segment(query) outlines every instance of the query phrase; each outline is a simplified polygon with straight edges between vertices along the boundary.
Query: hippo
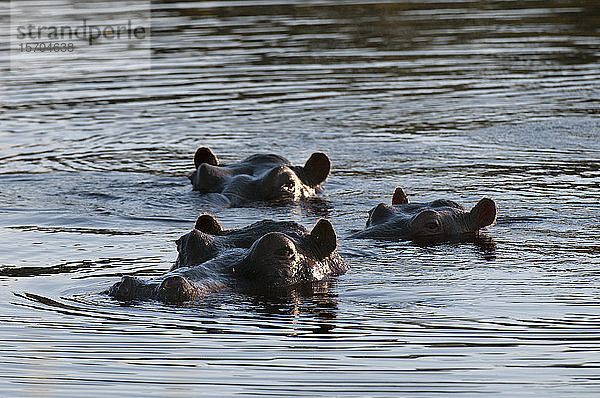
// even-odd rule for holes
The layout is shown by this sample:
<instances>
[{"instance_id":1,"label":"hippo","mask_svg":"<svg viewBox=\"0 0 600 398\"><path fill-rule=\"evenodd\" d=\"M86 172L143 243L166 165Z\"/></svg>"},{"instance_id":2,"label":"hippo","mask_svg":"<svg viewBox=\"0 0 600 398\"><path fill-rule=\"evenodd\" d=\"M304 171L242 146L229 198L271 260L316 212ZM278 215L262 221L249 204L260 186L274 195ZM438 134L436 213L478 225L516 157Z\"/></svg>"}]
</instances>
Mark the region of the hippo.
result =
<instances>
[{"instance_id":1,"label":"hippo","mask_svg":"<svg viewBox=\"0 0 600 398\"><path fill-rule=\"evenodd\" d=\"M470 211L452 200L440 199L424 203L409 203L408 197L402 188L397 187L392 198L392 206L381 203L369 211L369 216L364 229L350 236L356 238L395 239L414 240L428 242L436 242L462 239L477 233L480 229L494 224L497 213L496 203L491 199L483 197Z\"/></svg>"},{"instance_id":2,"label":"hippo","mask_svg":"<svg viewBox=\"0 0 600 398\"><path fill-rule=\"evenodd\" d=\"M214 216L206 214L199 216L193 229L176 241L178 256L170 271L161 277L145 280L129 276L125 276L105 292L111 296L122 301L143 300L160 300L166 302L180 302L200 299L206 294L230 287L253 291L280 293L301 285L306 286L345 273L348 267L337 252L337 238L331 222L321 218L310 231L296 222L281 222L264 220L239 229L225 230Z\"/></svg>"},{"instance_id":3,"label":"hippo","mask_svg":"<svg viewBox=\"0 0 600 398\"><path fill-rule=\"evenodd\" d=\"M253 155L237 163L229 165L222 165L210 148L201 147L196 150L194 158L195 170L189 177L195 191L212 196L213 200L234 207L250 202L261 201L291 202L309 198L321 191L323 182L328 178L331 165L328 156L321 152L316 152L311 155L303 166L295 166L288 160L282 156L271 154L259 154Z\"/></svg>"}]
</instances>

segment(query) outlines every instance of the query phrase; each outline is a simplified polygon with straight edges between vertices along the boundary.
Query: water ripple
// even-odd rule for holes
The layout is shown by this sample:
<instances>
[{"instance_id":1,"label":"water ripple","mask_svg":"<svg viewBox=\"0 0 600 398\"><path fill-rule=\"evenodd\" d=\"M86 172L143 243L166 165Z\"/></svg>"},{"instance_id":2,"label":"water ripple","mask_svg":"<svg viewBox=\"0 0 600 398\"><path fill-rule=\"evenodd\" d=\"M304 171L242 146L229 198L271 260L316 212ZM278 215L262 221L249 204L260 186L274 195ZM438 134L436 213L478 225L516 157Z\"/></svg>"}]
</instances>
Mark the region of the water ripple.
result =
<instances>
[{"instance_id":1,"label":"water ripple","mask_svg":"<svg viewBox=\"0 0 600 398\"><path fill-rule=\"evenodd\" d=\"M79 58L54 64L43 57L32 59L30 72L8 71L9 47L0 48L0 125L0 281L0 394L10 396L82 396L96 394L161 396L170 395L378 396L419 395L591 396L600 394L597 357L600 262L598 100L599 63L598 6L593 0L580 0L566 5L499 1L486 2L424 1L420 2L259 0L255 1L152 2L151 69L139 50L105 52L117 68ZM351 265L350 271L311 296L299 292L280 298L251 296L227 290L179 307L153 302L122 304L101 293L123 275L158 276L167 271L177 255L173 241L192 227L194 218L202 212L215 212L224 225L237 228L262 219L294 220L310 226L323 216L331 220L338 232L339 250ZM314 151L326 151L332 159L332 172L320 201L290 207L264 206L222 210L192 192L186 177L193 169L192 153L200 145L210 146L226 164L257 152L279 152L300 165ZM474 241L426 246L412 243L349 239L350 233L364 226L368 210L381 202L389 203L395 185L402 185L414 202L446 197L471 206L487 195L499 205L498 222ZM119 18L146 11L144 2L117 3L100 0L75 7L69 2L29 2L13 6L50 7L49 14L72 18Z\"/></svg>"}]
</instances>

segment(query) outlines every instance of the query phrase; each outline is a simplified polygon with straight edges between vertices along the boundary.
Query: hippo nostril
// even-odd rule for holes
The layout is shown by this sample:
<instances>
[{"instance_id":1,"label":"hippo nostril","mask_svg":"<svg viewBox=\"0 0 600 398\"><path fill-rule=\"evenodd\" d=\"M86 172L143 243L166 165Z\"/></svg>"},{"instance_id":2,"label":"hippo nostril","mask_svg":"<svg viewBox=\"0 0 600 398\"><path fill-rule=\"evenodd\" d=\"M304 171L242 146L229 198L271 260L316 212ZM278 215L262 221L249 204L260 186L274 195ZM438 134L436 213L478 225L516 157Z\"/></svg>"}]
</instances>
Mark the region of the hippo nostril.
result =
<instances>
[{"instance_id":1,"label":"hippo nostril","mask_svg":"<svg viewBox=\"0 0 600 398\"><path fill-rule=\"evenodd\" d=\"M288 267L282 267L278 269L276 273L277 277L283 279L290 278L292 275L293 274L291 269Z\"/></svg>"},{"instance_id":2,"label":"hippo nostril","mask_svg":"<svg viewBox=\"0 0 600 398\"><path fill-rule=\"evenodd\" d=\"M158 290L158 298L164 301L169 302L179 302L188 300L192 298L192 292L191 286L187 279L181 276L176 275L167 278L162 281Z\"/></svg>"},{"instance_id":3,"label":"hippo nostril","mask_svg":"<svg viewBox=\"0 0 600 398\"><path fill-rule=\"evenodd\" d=\"M136 291L136 289L139 285L139 280L133 277L129 276L123 276L120 282L118 282L110 289L111 295L119 299L129 299L133 298Z\"/></svg>"},{"instance_id":4,"label":"hippo nostril","mask_svg":"<svg viewBox=\"0 0 600 398\"><path fill-rule=\"evenodd\" d=\"M166 278L161 284L160 289L168 290L172 290L181 288L184 284L184 278L180 276L171 276L173 277Z\"/></svg>"},{"instance_id":5,"label":"hippo nostril","mask_svg":"<svg viewBox=\"0 0 600 398\"><path fill-rule=\"evenodd\" d=\"M131 290L135 282L135 280L133 277L129 276L123 276L120 285L120 289L123 291L127 292L127 291Z\"/></svg>"},{"instance_id":6,"label":"hippo nostril","mask_svg":"<svg viewBox=\"0 0 600 398\"><path fill-rule=\"evenodd\" d=\"M119 295L121 291L121 288L122 282L116 282L108 291L109 295L113 296L115 297Z\"/></svg>"}]
</instances>

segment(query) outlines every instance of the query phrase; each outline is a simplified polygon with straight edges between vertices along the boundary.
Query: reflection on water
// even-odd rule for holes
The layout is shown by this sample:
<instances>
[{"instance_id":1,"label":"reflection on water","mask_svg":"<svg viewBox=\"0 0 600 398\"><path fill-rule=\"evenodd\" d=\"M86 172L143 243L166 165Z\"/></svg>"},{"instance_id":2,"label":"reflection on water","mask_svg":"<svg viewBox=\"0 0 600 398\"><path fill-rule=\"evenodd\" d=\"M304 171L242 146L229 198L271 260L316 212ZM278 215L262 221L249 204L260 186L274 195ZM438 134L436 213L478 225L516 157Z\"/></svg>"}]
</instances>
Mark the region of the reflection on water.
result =
<instances>
[{"instance_id":1,"label":"reflection on water","mask_svg":"<svg viewBox=\"0 0 600 398\"><path fill-rule=\"evenodd\" d=\"M464 394L591 396L600 393L598 376L600 191L599 92L600 9L594 0L559 3L511 1L474 2L270 1L152 2L151 69L143 65L141 52L96 47L119 69L85 59L89 52L53 65L47 58L33 58L27 74L8 70L9 49L0 47L0 147L0 316L0 394L8 396L82 396L101 393L154 396L233 395L367 396ZM100 293L124 275L155 277L168 271L176 256L174 241L189 229L200 212L215 213L223 223L237 228L265 218L297 221L308 227L324 216L332 221L339 238L340 251L352 269L321 288L272 297L225 290L181 307L152 302L122 304ZM227 164L257 152L275 152L299 164L314 151L326 151L332 160L332 172L323 197L290 207L265 205L232 209L212 205L192 190L187 178L193 167L193 153L199 145L211 146ZM409 242L348 239L352 232L365 226L367 211L380 202L388 202L396 184L424 200L445 198L471 204L488 195L499 204L498 223L470 241L425 245ZM71 19L125 18L133 10L144 12L144 2L116 3L102 0L82 5L68 1L28 3ZM20 22L35 19L27 14L19 14Z\"/></svg>"}]
</instances>

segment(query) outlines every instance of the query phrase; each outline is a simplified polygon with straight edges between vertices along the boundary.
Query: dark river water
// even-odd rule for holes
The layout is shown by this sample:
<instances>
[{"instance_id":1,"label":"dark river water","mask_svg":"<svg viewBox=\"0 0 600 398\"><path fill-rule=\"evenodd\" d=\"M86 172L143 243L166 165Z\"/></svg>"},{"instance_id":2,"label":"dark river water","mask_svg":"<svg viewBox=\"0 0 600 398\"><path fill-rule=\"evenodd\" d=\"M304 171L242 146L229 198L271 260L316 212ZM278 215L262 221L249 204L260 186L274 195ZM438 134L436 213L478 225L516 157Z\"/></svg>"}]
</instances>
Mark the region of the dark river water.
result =
<instances>
[{"instance_id":1,"label":"dark river water","mask_svg":"<svg viewBox=\"0 0 600 398\"><path fill-rule=\"evenodd\" d=\"M597 0L551 1L424 1L418 2L253 0L249 1L153 1L150 42L121 46L106 38L91 46L79 39L72 54L17 54L4 45L0 52L0 395L21 397L111 396L443 396L598 396L600 392L600 6ZM123 305L99 293L126 275L149 277L164 274L176 258L175 240L190 229L198 213L215 213L226 227L240 227L262 219L295 220L310 228L321 216L330 219L338 233L340 250L351 270L312 294L299 293L279 298L254 296L225 289L201 301L178 306L149 302ZM193 152L199 145L210 146L224 162L235 162L253 153L272 152L301 164L314 151L325 151L332 160L332 171L319 204L219 208L192 191L187 176L193 169ZM498 203L499 218L479 243L425 245L348 238L366 223L367 211L380 202L389 202L396 184L402 186L415 201L450 198L470 207L486 195ZM2 42L13 39L6 26L64 17L74 23L148 17L150 3L42 1L2 3Z\"/></svg>"}]
</instances>

